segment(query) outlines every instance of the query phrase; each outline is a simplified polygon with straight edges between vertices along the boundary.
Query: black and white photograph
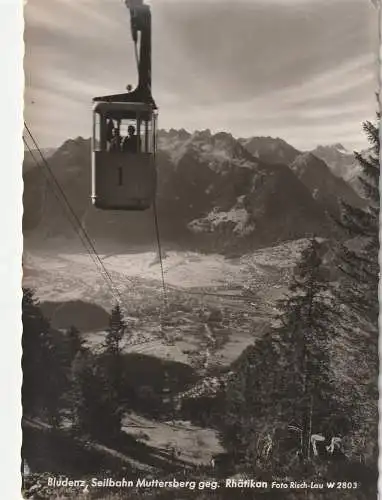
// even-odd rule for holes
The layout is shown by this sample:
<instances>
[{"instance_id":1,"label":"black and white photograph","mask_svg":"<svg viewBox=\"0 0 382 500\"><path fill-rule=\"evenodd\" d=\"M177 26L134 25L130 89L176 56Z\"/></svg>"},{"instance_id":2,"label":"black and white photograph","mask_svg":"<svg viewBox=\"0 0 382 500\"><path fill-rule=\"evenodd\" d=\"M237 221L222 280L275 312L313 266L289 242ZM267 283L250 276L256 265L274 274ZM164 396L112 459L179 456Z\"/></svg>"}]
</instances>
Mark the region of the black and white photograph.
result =
<instances>
[{"instance_id":1,"label":"black and white photograph","mask_svg":"<svg viewBox=\"0 0 382 500\"><path fill-rule=\"evenodd\" d=\"M380 3L373 0L30 0L24 3L23 211L22 300L22 360L20 473L23 499L182 500L377 500L378 467L379 161L380 148L379 35Z\"/></svg>"}]
</instances>

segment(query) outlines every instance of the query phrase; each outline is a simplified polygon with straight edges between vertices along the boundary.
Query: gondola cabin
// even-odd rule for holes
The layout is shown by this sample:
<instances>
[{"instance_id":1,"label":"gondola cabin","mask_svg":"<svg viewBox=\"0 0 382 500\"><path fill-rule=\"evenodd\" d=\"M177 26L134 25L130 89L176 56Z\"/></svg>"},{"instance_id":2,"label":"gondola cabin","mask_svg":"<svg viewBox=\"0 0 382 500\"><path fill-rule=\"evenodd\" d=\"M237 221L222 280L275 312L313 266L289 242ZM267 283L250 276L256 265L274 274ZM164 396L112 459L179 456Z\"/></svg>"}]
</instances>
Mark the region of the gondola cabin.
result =
<instances>
[{"instance_id":1,"label":"gondola cabin","mask_svg":"<svg viewBox=\"0 0 382 500\"><path fill-rule=\"evenodd\" d=\"M92 174L92 202L95 207L106 210L144 210L149 208L153 203L156 191L157 178L155 161L156 143L156 127L157 113L156 108L149 104L137 102L104 102L100 101L93 104Z\"/></svg>"}]
</instances>

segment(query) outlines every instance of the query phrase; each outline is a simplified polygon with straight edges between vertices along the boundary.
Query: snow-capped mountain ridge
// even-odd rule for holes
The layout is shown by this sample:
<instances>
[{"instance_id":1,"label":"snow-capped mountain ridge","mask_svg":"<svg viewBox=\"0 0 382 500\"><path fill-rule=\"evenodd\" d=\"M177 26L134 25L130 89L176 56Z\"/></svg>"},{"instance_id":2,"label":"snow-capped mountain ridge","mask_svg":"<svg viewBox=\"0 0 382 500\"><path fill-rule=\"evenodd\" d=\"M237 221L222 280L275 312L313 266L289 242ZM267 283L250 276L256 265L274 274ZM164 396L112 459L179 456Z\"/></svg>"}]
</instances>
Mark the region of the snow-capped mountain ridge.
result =
<instances>
[{"instance_id":1,"label":"snow-capped mountain ridge","mask_svg":"<svg viewBox=\"0 0 382 500\"><path fill-rule=\"evenodd\" d=\"M167 152L176 166L186 154L192 155L194 158L206 163L211 169L228 168L230 163L233 162L238 166L251 168L254 160L252 156L248 152L231 134L224 132L219 132L213 135L209 129L193 132L192 134L182 130L177 133L173 129L168 132L161 130L158 135L158 148L163 152Z\"/></svg>"}]
</instances>

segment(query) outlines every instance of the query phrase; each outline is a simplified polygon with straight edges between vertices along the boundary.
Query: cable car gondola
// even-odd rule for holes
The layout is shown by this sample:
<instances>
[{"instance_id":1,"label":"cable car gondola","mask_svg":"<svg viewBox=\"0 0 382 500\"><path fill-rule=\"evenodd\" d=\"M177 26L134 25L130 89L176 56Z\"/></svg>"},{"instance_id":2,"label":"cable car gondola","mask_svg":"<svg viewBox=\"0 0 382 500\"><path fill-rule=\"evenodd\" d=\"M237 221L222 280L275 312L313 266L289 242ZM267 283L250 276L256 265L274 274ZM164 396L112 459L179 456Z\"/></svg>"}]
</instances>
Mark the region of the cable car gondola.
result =
<instances>
[{"instance_id":1,"label":"cable car gondola","mask_svg":"<svg viewBox=\"0 0 382 500\"><path fill-rule=\"evenodd\" d=\"M156 192L157 177L155 160L156 146L157 108L151 93L151 18L150 7L141 0L124 0L131 13L131 28L133 40L137 46L139 31L140 33L140 49L137 57L138 73L138 86L134 91L121 94L93 98L92 180L92 203L97 208L105 210L146 210L153 204Z\"/></svg>"}]
</instances>

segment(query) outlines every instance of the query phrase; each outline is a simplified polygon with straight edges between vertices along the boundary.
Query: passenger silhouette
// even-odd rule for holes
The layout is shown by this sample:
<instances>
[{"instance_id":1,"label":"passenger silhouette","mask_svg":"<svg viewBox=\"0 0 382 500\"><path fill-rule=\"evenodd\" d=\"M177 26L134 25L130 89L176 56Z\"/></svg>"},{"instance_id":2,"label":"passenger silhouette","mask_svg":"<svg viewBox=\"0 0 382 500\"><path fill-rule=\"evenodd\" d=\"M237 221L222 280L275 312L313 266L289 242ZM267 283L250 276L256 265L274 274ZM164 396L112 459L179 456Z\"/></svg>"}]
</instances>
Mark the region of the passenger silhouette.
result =
<instances>
[{"instance_id":1,"label":"passenger silhouette","mask_svg":"<svg viewBox=\"0 0 382 500\"><path fill-rule=\"evenodd\" d=\"M113 138L114 124L114 121L111 119L110 118L107 122L106 133L106 139L109 143Z\"/></svg>"},{"instance_id":2,"label":"passenger silhouette","mask_svg":"<svg viewBox=\"0 0 382 500\"><path fill-rule=\"evenodd\" d=\"M119 130L116 128L114 128L112 132L112 138L110 142L109 152L110 151L120 151L121 147L121 138L119 134Z\"/></svg>"},{"instance_id":3,"label":"passenger silhouette","mask_svg":"<svg viewBox=\"0 0 382 500\"><path fill-rule=\"evenodd\" d=\"M135 133L136 128L132 125L131 124L128 128L128 134L129 134L124 140L122 146L123 151L133 153L135 153L139 152L139 139L137 135Z\"/></svg>"}]
</instances>

